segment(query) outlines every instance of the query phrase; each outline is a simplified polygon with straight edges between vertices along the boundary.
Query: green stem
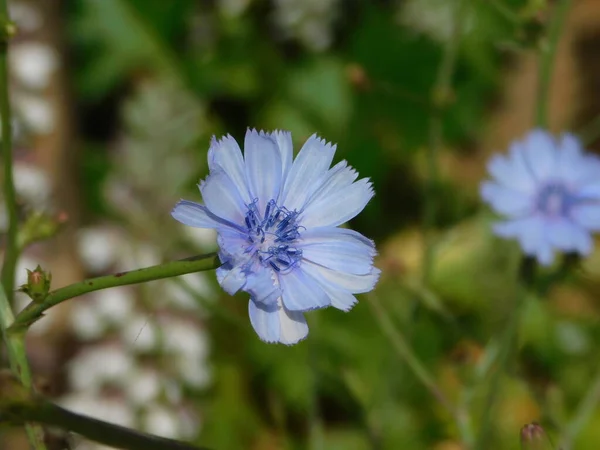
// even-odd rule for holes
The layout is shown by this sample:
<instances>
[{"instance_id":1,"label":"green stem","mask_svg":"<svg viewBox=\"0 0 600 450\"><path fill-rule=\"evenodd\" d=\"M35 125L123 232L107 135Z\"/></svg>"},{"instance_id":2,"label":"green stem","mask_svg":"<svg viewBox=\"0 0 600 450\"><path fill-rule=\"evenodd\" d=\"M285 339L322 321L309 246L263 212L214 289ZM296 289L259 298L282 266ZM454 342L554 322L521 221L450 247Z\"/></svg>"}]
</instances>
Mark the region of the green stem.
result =
<instances>
[{"instance_id":1,"label":"green stem","mask_svg":"<svg viewBox=\"0 0 600 450\"><path fill-rule=\"evenodd\" d=\"M4 170L3 190L5 206L8 218L8 228L5 238L5 248L2 269L0 275L0 327L4 341L8 351L9 362L11 369L18 377L23 385L30 389L32 384L30 370L27 360L23 335L8 336L7 330L14 320L11 304L14 288L15 273L19 250L17 239L18 225L16 198L13 176L11 112L8 88L9 84L8 76L8 42L15 32L15 26L10 20L6 0L0 0L0 116L1 144ZM43 431L39 426L26 424L25 428L31 445L35 450L45 450Z\"/></svg>"},{"instance_id":2,"label":"green stem","mask_svg":"<svg viewBox=\"0 0 600 450\"><path fill-rule=\"evenodd\" d=\"M1 134L4 171L3 190L8 219L8 228L5 239L6 244L2 269L0 278L5 290L6 296L10 302L13 296L15 271L19 250L17 241L18 225L16 198L13 176L12 141L11 113L8 89L9 84L8 75L8 42L14 31L14 26L9 19L6 0L0 0L0 106Z\"/></svg>"},{"instance_id":3,"label":"green stem","mask_svg":"<svg viewBox=\"0 0 600 450\"><path fill-rule=\"evenodd\" d=\"M597 406L600 401L600 369L595 375L592 384L580 402L573 417L565 427L563 433L562 441L559 447L562 450L569 450L572 448L575 438L596 411Z\"/></svg>"},{"instance_id":4,"label":"green stem","mask_svg":"<svg viewBox=\"0 0 600 450\"><path fill-rule=\"evenodd\" d=\"M453 29L452 36L448 39L431 93L432 109L429 126L429 143L427 147L426 160L427 179L425 192L423 224L425 236L425 241L423 257L423 272L422 279L425 286L429 285L435 253L435 245L433 232L437 222L438 204L438 194L437 190L439 182L438 154L443 145L443 114L450 102L452 77L455 69L462 30L462 13L464 1L461 1L456 7L453 19Z\"/></svg>"},{"instance_id":5,"label":"green stem","mask_svg":"<svg viewBox=\"0 0 600 450\"><path fill-rule=\"evenodd\" d=\"M516 341L521 309L525 301L529 287L533 285L534 276L536 265L535 261L529 257L526 257L522 260L517 282L517 290L513 304L509 306L509 316L505 327L500 338L500 349L498 354L496 371L492 372L486 399L485 399L479 431L475 445L475 450L487 450L489 447L490 430L492 423L493 412L496 401L500 392L500 384L502 376L505 372L510 361L511 350L514 349Z\"/></svg>"},{"instance_id":6,"label":"green stem","mask_svg":"<svg viewBox=\"0 0 600 450\"><path fill-rule=\"evenodd\" d=\"M404 337L393 324L389 317L385 312L376 295L370 294L368 302L374 316L379 323L381 330L393 346L399 356L408 366L417 378L440 404L448 411L455 421L460 432L463 441L467 449L471 447L473 438L469 423L468 417L465 410L456 408L450 401L436 383L434 379L414 353Z\"/></svg>"},{"instance_id":7,"label":"green stem","mask_svg":"<svg viewBox=\"0 0 600 450\"><path fill-rule=\"evenodd\" d=\"M540 60L538 77L536 115L536 125L541 128L548 128L548 111L550 87L554 65L554 58L567 12L570 6L571 0L558 0L557 4L551 18L546 39L542 44L540 51Z\"/></svg>"},{"instance_id":8,"label":"green stem","mask_svg":"<svg viewBox=\"0 0 600 450\"><path fill-rule=\"evenodd\" d=\"M7 333L8 329L14 321L14 316L3 287L0 287L0 327L3 339L7 348L9 362L12 373L19 379L21 384L27 389L31 389L32 385L32 378L26 355L24 340L24 335L21 333ZM38 425L27 424L25 426L29 441L35 450L46 450L43 437L43 431Z\"/></svg>"},{"instance_id":9,"label":"green stem","mask_svg":"<svg viewBox=\"0 0 600 450\"><path fill-rule=\"evenodd\" d=\"M27 418L79 434L89 439L111 447L129 450L201 450L197 446L140 432L121 426L105 422L69 411L49 402L45 401L39 407L30 411Z\"/></svg>"},{"instance_id":10,"label":"green stem","mask_svg":"<svg viewBox=\"0 0 600 450\"><path fill-rule=\"evenodd\" d=\"M0 372L0 415L5 420L17 423L25 421L32 421L74 432L94 441L113 447L129 450L203 450L189 444L140 432L69 411L62 408L50 402L43 397L22 386L19 381L11 374Z\"/></svg>"},{"instance_id":11,"label":"green stem","mask_svg":"<svg viewBox=\"0 0 600 450\"><path fill-rule=\"evenodd\" d=\"M22 311L18 315L14 323L10 328L9 332L18 332L40 319L45 311L54 306L67 300L90 292L113 287L135 284L182 275L190 273L209 270L218 268L221 264L216 253L206 254L140 269L88 279L70 285L50 292L42 302L32 302Z\"/></svg>"}]
</instances>

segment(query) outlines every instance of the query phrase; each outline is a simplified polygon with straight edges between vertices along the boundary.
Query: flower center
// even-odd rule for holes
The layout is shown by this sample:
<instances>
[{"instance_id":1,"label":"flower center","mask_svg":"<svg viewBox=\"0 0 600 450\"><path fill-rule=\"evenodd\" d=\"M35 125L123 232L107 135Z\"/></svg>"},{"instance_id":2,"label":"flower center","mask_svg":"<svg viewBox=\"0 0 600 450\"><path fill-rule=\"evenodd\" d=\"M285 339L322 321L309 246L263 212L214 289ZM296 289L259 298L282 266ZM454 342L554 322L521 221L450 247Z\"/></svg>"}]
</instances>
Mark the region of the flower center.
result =
<instances>
[{"instance_id":1,"label":"flower center","mask_svg":"<svg viewBox=\"0 0 600 450\"><path fill-rule=\"evenodd\" d=\"M570 191L564 184L552 182L543 187L538 194L536 204L539 211L548 216L567 216L576 199Z\"/></svg>"},{"instance_id":2,"label":"flower center","mask_svg":"<svg viewBox=\"0 0 600 450\"><path fill-rule=\"evenodd\" d=\"M268 203L262 216L257 206L258 199L256 199L248 205L248 210L245 216L245 222L249 244L245 251L249 253L253 253L264 266L270 266L277 272L288 270L293 268L301 258L303 252L293 246L300 235L299 231L300 227L297 223L298 213L278 206L272 198Z\"/></svg>"}]
</instances>

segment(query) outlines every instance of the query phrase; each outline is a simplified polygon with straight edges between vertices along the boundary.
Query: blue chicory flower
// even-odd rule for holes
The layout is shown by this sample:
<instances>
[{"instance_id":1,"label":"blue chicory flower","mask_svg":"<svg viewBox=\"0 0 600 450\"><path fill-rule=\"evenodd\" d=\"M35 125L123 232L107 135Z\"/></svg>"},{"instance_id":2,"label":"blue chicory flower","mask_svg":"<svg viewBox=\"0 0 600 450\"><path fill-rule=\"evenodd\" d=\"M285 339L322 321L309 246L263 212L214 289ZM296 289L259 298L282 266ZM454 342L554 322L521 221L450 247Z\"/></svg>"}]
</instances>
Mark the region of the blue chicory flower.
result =
<instances>
[{"instance_id":1,"label":"blue chicory flower","mask_svg":"<svg viewBox=\"0 0 600 450\"><path fill-rule=\"evenodd\" d=\"M488 170L494 180L484 182L481 186L481 196L498 213L505 216L508 220L494 224L493 230L496 235L506 238L517 238L525 254L535 257L543 265L552 264L555 250L589 255L593 249L591 232L600 230L600 158L584 152L578 139L569 133L557 138L542 130L533 130L523 140L512 143L508 156L496 155L488 162Z\"/></svg>"},{"instance_id":2,"label":"blue chicory flower","mask_svg":"<svg viewBox=\"0 0 600 450\"><path fill-rule=\"evenodd\" d=\"M269 133L247 130L243 154L235 140L229 135L217 141L214 136L208 153L209 175L199 186L204 205L184 200L180 201L171 213L174 218L188 226L216 229L222 265L217 271L218 282L230 295L242 290L250 294L249 313L251 323L260 338L267 342L294 344L308 336L308 328L303 312L330 306L346 311L356 303L355 294L371 291L378 280L380 271L372 265L376 251L373 242L355 231L337 227L359 214L374 194L371 183L366 179L355 180L359 174L343 161L330 168L336 147L313 135L307 140L294 161L291 133L279 131Z\"/></svg>"}]
</instances>

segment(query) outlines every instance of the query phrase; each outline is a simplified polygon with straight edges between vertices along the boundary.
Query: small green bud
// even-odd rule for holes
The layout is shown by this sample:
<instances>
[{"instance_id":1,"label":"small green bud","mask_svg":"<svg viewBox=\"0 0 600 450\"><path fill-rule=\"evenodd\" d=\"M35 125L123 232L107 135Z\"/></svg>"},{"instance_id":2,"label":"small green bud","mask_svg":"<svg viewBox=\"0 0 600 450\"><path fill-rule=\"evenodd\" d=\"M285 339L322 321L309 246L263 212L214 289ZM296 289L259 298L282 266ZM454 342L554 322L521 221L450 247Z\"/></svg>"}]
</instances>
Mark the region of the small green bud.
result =
<instances>
[{"instance_id":1,"label":"small green bud","mask_svg":"<svg viewBox=\"0 0 600 450\"><path fill-rule=\"evenodd\" d=\"M47 296L50 288L52 277L51 273L47 273L38 265L34 271L27 269L27 283L21 286L20 290L25 293L35 302L42 302Z\"/></svg>"},{"instance_id":2,"label":"small green bud","mask_svg":"<svg viewBox=\"0 0 600 450\"><path fill-rule=\"evenodd\" d=\"M542 426L534 422L526 425L521 429L521 444L523 450L551 450L551 446L548 438Z\"/></svg>"}]
</instances>

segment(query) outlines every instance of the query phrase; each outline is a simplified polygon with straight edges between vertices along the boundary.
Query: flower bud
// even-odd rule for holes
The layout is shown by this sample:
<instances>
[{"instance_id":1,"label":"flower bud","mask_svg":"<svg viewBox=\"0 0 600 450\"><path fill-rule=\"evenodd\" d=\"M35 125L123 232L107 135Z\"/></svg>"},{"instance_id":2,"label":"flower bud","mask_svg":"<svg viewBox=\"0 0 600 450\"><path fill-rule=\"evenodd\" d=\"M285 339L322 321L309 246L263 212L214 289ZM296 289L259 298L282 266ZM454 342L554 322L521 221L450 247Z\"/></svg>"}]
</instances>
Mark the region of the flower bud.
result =
<instances>
[{"instance_id":1,"label":"flower bud","mask_svg":"<svg viewBox=\"0 0 600 450\"><path fill-rule=\"evenodd\" d=\"M526 425L521 429L521 442L523 450L551 450L550 443L542 426L537 423L533 422Z\"/></svg>"},{"instance_id":2,"label":"flower bud","mask_svg":"<svg viewBox=\"0 0 600 450\"><path fill-rule=\"evenodd\" d=\"M27 269L27 283L21 286L20 290L25 293L35 302L41 302L45 299L49 292L52 278L51 273L47 273L38 265L34 271Z\"/></svg>"}]
</instances>

